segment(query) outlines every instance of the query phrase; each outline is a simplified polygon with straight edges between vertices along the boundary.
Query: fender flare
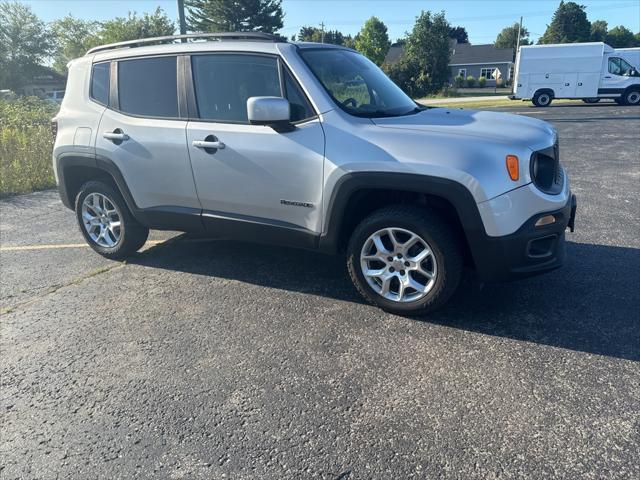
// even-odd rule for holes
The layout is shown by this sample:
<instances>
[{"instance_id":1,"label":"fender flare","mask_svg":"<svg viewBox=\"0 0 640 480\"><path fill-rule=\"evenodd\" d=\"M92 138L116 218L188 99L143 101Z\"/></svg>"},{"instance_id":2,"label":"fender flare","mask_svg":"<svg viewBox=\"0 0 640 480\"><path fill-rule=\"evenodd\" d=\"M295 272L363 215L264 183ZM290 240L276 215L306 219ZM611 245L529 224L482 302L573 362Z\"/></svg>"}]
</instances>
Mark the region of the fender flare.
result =
<instances>
[{"instance_id":1,"label":"fender flare","mask_svg":"<svg viewBox=\"0 0 640 480\"><path fill-rule=\"evenodd\" d=\"M107 174L114 180L128 207L134 216L140 211L135 202L121 172L114 162L108 158L93 154L76 152L62 153L56 158L56 162L59 181L58 189L63 204L69 208L73 209L75 200L72 195L67 189L67 173L69 168L76 167L88 167L100 170Z\"/></svg>"},{"instance_id":2,"label":"fender flare","mask_svg":"<svg viewBox=\"0 0 640 480\"><path fill-rule=\"evenodd\" d=\"M73 210L75 199L67 189L67 181L66 174L69 167L89 167L102 171L113 179L129 210L136 220L149 228L164 230L173 230L198 233L204 233L204 228L201 218L202 211L198 209L175 206L164 206L141 209L137 204L118 166L110 159L104 156L85 153L71 152L58 155L56 162L59 182L58 186L59 194L64 205Z\"/></svg>"},{"instance_id":3,"label":"fender flare","mask_svg":"<svg viewBox=\"0 0 640 480\"><path fill-rule=\"evenodd\" d=\"M453 205L458 215L465 236L475 262L474 246L478 241L482 241L487 235L475 200L470 191L463 185L453 180L419 174L380 172L353 172L346 174L338 180L331 194L326 213L323 228L323 232L320 237L319 249L327 253L334 253L338 251L345 212L351 198L360 190L378 189L383 190L394 190L438 196L446 200Z\"/></svg>"}]
</instances>

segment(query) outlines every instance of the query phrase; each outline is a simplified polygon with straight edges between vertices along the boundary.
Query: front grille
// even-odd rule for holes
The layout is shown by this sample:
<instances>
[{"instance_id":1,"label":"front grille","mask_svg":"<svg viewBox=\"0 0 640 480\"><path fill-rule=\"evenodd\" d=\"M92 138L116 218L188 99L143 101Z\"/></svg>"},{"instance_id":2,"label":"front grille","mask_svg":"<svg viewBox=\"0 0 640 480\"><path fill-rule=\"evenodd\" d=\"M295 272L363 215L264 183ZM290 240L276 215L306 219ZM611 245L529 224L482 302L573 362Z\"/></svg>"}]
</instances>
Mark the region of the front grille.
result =
<instances>
[{"instance_id":1,"label":"front grille","mask_svg":"<svg viewBox=\"0 0 640 480\"><path fill-rule=\"evenodd\" d=\"M557 142L554 146L533 153L530 162L530 171L532 180L536 187L545 193L552 194L559 194L562 190L564 179L564 175L563 170L560 164L559 155L559 146Z\"/></svg>"}]
</instances>

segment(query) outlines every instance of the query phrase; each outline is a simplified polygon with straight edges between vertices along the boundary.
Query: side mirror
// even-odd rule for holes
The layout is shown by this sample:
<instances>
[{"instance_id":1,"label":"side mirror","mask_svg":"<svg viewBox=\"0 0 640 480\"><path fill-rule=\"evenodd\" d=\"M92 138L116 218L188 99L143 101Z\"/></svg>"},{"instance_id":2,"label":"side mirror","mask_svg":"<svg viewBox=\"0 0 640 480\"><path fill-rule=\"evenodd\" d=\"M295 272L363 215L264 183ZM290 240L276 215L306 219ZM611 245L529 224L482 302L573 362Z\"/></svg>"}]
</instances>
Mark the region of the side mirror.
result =
<instances>
[{"instance_id":1,"label":"side mirror","mask_svg":"<svg viewBox=\"0 0 640 480\"><path fill-rule=\"evenodd\" d=\"M295 128L290 121L291 115L289 101L281 97L250 97L247 101L247 112L249 122L254 125L264 125L272 127L274 130L280 133L293 131Z\"/></svg>"}]
</instances>

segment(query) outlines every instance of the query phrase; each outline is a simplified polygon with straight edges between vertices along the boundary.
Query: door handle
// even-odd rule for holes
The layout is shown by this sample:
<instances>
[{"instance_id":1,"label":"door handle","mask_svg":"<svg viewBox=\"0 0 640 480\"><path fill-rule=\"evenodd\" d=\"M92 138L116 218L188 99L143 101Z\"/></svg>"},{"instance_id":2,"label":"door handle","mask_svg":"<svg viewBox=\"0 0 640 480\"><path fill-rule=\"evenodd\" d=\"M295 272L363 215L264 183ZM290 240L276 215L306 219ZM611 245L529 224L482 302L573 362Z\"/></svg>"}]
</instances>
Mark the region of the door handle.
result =
<instances>
[{"instance_id":1,"label":"door handle","mask_svg":"<svg viewBox=\"0 0 640 480\"><path fill-rule=\"evenodd\" d=\"M112 132L105 132L101 135L108 140L110 140L114 143L120 144L126 140L129 140L129 135L128 135L118 128L117 128Z\"/></svg>"},{"instance_id":2,"label":"door handle","mask_svg":"<svg viewBox=\"0 0 640 480\"><path fill-rule=\"evenodd\" d=\"M227 146L223 143L224 142L218 141L195 140L192 143L193 146L198 148L209 149L223 149Z\"/></svg>"},{"instance_id":3,"label":"door handle","mask_svg":"<svg viewBox=\"0 0 640 480\"><path fill-rule=\"evenodd\" d=\"M204 149L205 152L209 154L215 154L219 149L223 149L227 146L223 142L219 141L217 137L213 135L209 135L203 140L194 140L191 144L195 147Z\"/></svg>"},{"instance_id":4,"label":"door handle","mask_svg":"<svg viewBox=\"0 0 640 480\"><path fill-rule=\"evenodd\" d=\"M125 141L129 139L129 136L122 131L122 130L118 128L111 132L105 132L103 133L103 137L108 140L109 140L118 145Z\"/></svg>"},{"instance_id":5,"label":"door handle","mask_svg":"<svg viewBox=\"0 0 640 480\"><path fill-rule=\"evenodd\" d=\"M606 76L603 78L609 79L613 77L610 76Z\"/></svg>"}]
</instances>

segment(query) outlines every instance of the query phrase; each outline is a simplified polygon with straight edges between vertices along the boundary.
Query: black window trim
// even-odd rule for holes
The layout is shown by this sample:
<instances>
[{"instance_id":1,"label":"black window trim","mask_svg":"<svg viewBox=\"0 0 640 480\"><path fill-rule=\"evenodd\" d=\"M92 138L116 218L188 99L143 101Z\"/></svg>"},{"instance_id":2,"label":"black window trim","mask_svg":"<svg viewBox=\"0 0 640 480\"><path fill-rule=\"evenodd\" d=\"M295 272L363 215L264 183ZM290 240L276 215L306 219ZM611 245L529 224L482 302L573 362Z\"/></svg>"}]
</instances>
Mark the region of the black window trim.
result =
<instances>
[{"instance_id":1,"label":"black window trim","mask_svg":"<svg viewBox=\"0 0 640 480\"><path fill-rule=\"evenodd\" d=\"M111 71L112 65L111 67L112 60L107 60L103 61L92 63L89 83L89 100L97 104L108 108L110 103L111 95ZM94 66L101 64L109 64L109 69L110 67L109 74L110 78L109 79L109 86L108 99L106 104L99 101L94 97L92 95L92 90L94 74Z\"/></svg>"},{"instance_id":2,"label":"black window trim","mask_svg":"<svg viewBox=\"0 0 640 480\"><path fill-rule=\"evenodd\" d=\"M189 115L187 120L195 122L253 126L264 128L260 125L253 125L247 121L215 120L201 118L198 111L195 90L195 80L193 74L191 57L203 55L216 55L220 54L233 55L239 55L262 56L276 59L278 66L278 73L282 98L286 98L286 93L285 82L283 73L285 68L286 69L311 107L314 115L296 122L290 122L294 125L300 125L318 119L319 115L315 107L298 81L286 64L280 55L261 52L241 51L206 51L190 52L184 56L188 59L185 62L185 79L187 110Z\"/></svg>"},{"instance_id":3,"label":"black window trim","mask_svg":"<svg viewBox=\"0 0 640 480\"><path fill-rule=\"evenodd\" d=\"M191 57L198 55L208 55L223 54L263 56L277 59L282 94L286 95L283 71L287 71L312 110L313 115L304 119L291 123L295 125L301 125L319 119L320 115L317 109L291 69L280 55L261 52L243 51L220 51L204 50L186 53L176 53L141 55L136 55L99 61L91 64L110 63L110 81L109 104L105 105L90 97L90 100L122 115L134 118L165 120L188 122L215 123L223 124L252 125L248 122L228 121L213 120L200 118L197 107ZM176 58L178 117L169 117L140 115L122 111L119 107L118 72L118 66L120 61L132 60L170 56Z\"/></svg>"}]
</instances>

